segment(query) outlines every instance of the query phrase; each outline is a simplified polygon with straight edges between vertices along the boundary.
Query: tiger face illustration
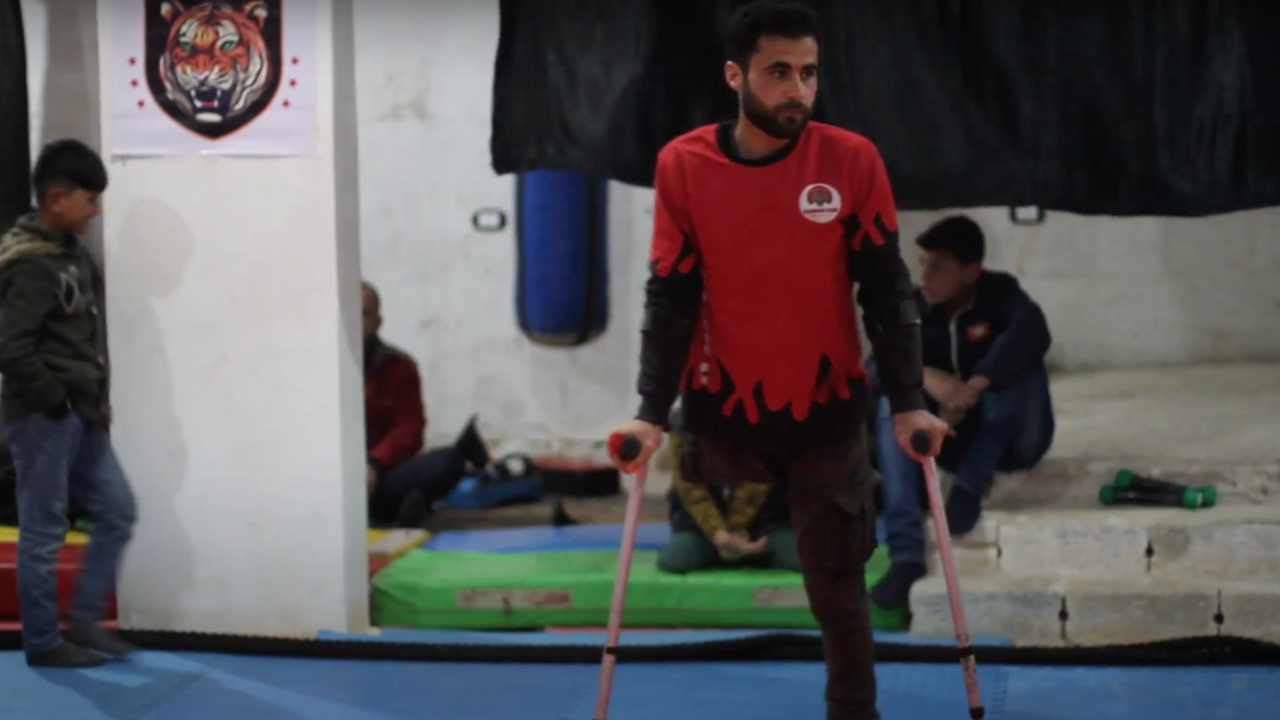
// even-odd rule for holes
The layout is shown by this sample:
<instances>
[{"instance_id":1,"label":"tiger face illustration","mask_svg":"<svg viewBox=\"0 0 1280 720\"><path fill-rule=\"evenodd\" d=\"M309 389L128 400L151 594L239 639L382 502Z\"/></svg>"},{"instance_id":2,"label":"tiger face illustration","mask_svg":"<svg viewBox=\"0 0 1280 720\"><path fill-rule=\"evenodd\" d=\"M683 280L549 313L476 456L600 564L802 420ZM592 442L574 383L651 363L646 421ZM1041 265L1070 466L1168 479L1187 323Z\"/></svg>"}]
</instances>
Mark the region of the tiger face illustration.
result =
<instances>
[{"instance_id":1,"label":"tiger face illustration","mask_svg":"<svg viewBox=\"0 0 1280 720\"><path fill-rule=\"evenodd\" d=\"M260 0L250 0L237 4L226 2L203 2L187 7L177 0L167 0L160 5L160 11L169 28L167 42L159 62L159 76L166 95L182 112L198 122L216 124L235 118L250 109L271 87L273 69L263 28L268 14L266 4Z\"/></svg>"}]
</instances>

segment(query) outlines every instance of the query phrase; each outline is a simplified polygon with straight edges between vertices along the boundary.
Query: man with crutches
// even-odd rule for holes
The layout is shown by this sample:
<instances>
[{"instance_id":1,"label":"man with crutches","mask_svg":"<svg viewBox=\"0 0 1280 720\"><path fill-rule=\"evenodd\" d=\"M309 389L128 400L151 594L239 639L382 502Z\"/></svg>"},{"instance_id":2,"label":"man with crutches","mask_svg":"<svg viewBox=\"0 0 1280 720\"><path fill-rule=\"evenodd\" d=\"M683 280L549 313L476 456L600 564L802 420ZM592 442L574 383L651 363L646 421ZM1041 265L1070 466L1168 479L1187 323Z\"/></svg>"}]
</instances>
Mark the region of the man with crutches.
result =
<instances>
[{"instance_id":1,"label":"man with crutches","mask_svg":"<svg viewBox=\"0 0 1280 720\"><path fill-rule=\"evenodd\" d=\"M672 141L658 154L654 222L638 387L642 402L637 418L616 428L610 447L618 467L642 480L645 463L661 443L669 411L679 394L690 439L680 461L685 478L766 482L785 478L807 595L822 632L828 676L827 720L877 719L873 640L863 568L876 546L872 490L877 478L869 464L865 430L870 403L857 327L854 287L879 369L881 387L895 413L894 435L910 456L923 461L937 453L949 428L925 409L918 309L898 244L896 211L886 169L875 146L864 136L810 120L818 83L818 20L802 5L758 1L736 12L728 34L726 82L741 98L736 120L698 128ZM607 658L598 712L604 712L613 660ZM629 535L625 535L617 596L624 594ZM609 643L615 643L622 598L616 596ZM920 430L930 446L913 449L911 439ZM627 531L634 529L629 507Z\"/></svg>"}]
</instances>

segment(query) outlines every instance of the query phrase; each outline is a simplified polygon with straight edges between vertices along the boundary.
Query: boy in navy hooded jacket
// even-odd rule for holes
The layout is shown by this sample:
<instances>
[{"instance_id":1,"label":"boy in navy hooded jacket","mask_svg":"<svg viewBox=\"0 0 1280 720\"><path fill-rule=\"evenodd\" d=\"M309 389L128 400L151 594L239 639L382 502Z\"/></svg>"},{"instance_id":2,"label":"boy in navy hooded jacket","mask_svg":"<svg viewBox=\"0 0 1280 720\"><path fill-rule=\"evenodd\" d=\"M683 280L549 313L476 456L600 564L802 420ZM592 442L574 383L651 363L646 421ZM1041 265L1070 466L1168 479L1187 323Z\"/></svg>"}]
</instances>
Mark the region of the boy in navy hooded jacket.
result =
<instances>
[{"instance_id":1,"label":"boy in navy hooded jacket","mask_svg":"<svg viewBox=\"0 0 1280 720\"><path fill-rule=\"evenodd\" d=\"M985 245L982 229L968 216L952 216L937 223L917 238L923 279L915 295L921 311L925 390L930 407L957 433L945 442L937 462L954 474L954 486L945 506L951 534L960 536L973 530L981 514L981 503L995 473L1028 469L1039 462L1051 446L1055 429L1045 361L1052 340L1044 314L1012 275L983 268ZM884 608L905 605L912 584L925 574L921 467L894 440L888 403L881 400L877 425L876 458L882 477L882 509L892 566L871 592L872 601Z\"/></svg>"}]
</instances>

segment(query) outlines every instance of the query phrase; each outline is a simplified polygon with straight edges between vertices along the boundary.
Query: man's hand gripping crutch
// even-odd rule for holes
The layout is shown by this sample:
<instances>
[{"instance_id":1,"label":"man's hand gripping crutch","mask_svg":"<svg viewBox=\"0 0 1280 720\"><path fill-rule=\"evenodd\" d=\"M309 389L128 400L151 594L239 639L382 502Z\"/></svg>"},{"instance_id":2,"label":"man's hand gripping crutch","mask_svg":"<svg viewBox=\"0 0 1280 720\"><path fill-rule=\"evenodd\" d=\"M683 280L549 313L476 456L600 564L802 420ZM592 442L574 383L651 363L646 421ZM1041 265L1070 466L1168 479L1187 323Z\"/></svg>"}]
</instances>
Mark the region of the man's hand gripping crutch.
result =
<instances>
[{"instance_id":1,"label":"man's hand gripping crutch","mask_svg":"<svg viewBox=\"0 0 1280 720\"><path fill-rule=\"evenodd\" d=\"M643 498L648 459L662 442L662 428L635 420L633 433L625 428L609 438L608 448L610 454L621 470L632 475L634 479L628 500L607 628L607 632L602 661L600 681L593 720L606 720L614 670L616 665L618 641L620 633L630 570Z\"/></svg>"},{"instance_id":2,"label":"man's hand gripping crutch","mask_svg":"<svg viewBox=\"0 0 1280 720\"><path fill-rule=\"evenodd\" d=\"M950 538L950 534L935 461L932 455L934 448L933 438L927 430L919 429L910 434L910 445L923 467L926 488L929 500L938 549L956 635L960 663L967 693L970 717L974 720L983 720L985 712L979 689L976 664L965 620Z\"/></svg>"}]
</instances>

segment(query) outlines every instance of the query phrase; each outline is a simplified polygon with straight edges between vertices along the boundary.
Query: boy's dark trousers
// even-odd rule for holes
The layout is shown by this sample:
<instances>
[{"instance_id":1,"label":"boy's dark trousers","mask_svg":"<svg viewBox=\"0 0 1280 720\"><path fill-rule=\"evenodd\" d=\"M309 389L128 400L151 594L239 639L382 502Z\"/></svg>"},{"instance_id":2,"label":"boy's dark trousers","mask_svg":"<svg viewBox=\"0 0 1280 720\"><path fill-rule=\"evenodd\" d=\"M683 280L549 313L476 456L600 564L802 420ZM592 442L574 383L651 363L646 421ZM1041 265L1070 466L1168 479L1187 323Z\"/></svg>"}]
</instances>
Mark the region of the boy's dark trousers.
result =
<instances>
[{"instance_id":1,"label":"boy's dark trousers","mask_svg":"<svg viewBox=\"0 0 1280 720\"><path fill-rule=\"evenodd\" d=\"M72 623L91 623L100 620L111 593L119 563L131 536L136 517L135 499L104 428L85 422L68 408L58 417L38 413L8 423L6 429L17 477L17 502L20 525L17 568L18 594L25 651L29 655L52 649L61 642L58 617L56 563L69 526L67 509L70 498L85 509L91 523L90 538L71 614Z\"/></svg>"},{"instance_id":2,"label":"boy's dark trousers","mask_svg":"<svg viewBox=\"0 0 1280 720\"><path fill-rule=\"evenodd\" d=\"M792 526L797 535L800 564L810 608L821 629L827 671L826 696L828 720L878 720L874 666L874 648L864 567L877 547L872 493L876 478L868 463L865 431L853 431L849 442L816 448L785 457L767 457L691 435L680 460L682 474L692 482L705 482L704 478L733 478L745 482L787 481Z\"/></svg>"}]
</instances>

